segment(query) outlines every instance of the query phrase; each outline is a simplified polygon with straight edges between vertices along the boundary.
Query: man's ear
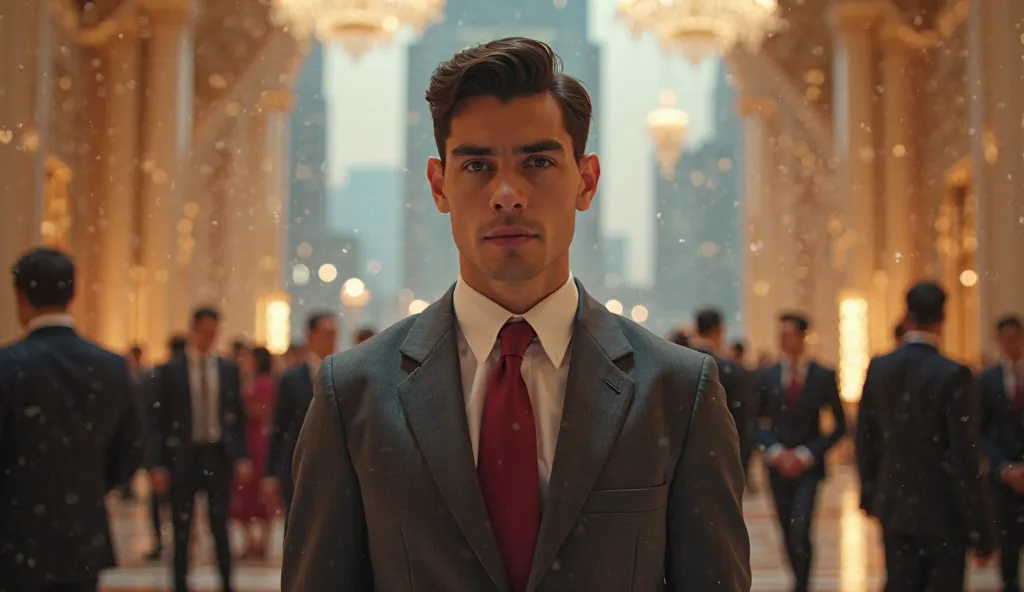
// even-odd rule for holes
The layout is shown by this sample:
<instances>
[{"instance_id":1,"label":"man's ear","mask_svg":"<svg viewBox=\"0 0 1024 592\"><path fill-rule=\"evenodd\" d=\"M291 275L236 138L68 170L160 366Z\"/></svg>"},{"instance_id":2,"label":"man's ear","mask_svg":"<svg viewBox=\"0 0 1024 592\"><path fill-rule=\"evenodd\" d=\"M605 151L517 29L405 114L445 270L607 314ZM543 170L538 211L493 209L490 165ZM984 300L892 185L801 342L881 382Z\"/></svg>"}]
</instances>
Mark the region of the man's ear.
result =
<instances>
[{"instance_id":1,"label":"man's ear","mask_svg":"<svg viewBox=\"0 0 1024 592\"><path fill-rule=\"evenodd\" d=\"M586 155L581 158L578 164L580 175L580 180L576 202L576 208L579 212L588 210L595 196L600 176L601 171L599 158L597 154L592 153Z\"/></svg>"},{"instance_id":2,"label":"man's ear","mask_svg":"<svg viewBox=\"0 0 1024 592\"><path fill-rule=\"evenodd\" d=\"M445 168L441 160L435 157L428 158L426 172L426 176L430 185L432 196L438 211L443 214L449 214L450 208L444 190L444 178Z\"/></svg>"}]
</instances>

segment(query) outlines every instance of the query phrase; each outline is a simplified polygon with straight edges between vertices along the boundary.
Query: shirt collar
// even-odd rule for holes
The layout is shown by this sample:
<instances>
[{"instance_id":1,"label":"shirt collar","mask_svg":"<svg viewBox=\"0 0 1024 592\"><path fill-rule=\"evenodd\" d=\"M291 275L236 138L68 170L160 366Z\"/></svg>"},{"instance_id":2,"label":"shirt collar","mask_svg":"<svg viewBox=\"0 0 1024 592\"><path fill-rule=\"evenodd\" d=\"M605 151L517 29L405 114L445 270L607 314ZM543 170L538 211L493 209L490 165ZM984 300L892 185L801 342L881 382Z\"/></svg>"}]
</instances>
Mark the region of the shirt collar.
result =
<instances>
[{"instance_id":1,"label":"shirt collar","mask_svg":"<svg viewBox=\"0 0 1024 592\"><path fill-rule=\"evenodd\" d=\"M43 328L52 327L59 327L74 328L73 318L69 314L57 313L52 314L42 314L32 319L26 324L26 329L29 333Z\"/></svg>"},{"instance_id":2,"label":"shirt collar","mask_svg":"<svg viewBox=\"0 0 1024 592\"><path fill-rule=\"evenodd\" d=\"M1005 370L1013 373L1018 374L1024 369L1024 359L1021 360L1015 363L1007 357L1003 356L1001 359L1001 363L1004 369Z\"/></svg>"},{"instance_id":3,"label":"shirt collar","mask_svg":"<svg viewBox=\"0 0 1024 592\"><path fill-rule=\"evenodd\" d=\"M560 367L572 336L579 295L574 279L571 275L566 283L523 315L515 315L471 287L460 277L454 289L453 304L459 328L477 360L484 360L490 355L501 329L508 320L520 318L526 320L535 331L545 353L556 368Z\"/></svg>"},{"instance_id":4,"label":"shirt collar","mask_svg":"<svg viewBox=\"0 0 1024 592\"><path fill-rule=\"evenodd\" d=\"M788 372L792 371L794 368L801 376L806 375L809 368L810 362L810 358L806 355L802 355L795 360L787 357L783 357L780 359L780 363L783 369Z\"/></svg>"},{"instance_id":5,"label":"shirt collar","mask_svg":"<svg viewBox=\"0 0 1024 592\"><path fill-rule=\"evenodd\" d=\"M905 335L905 343L915 343L927 345L938 349L939 345L939 339L935 334L921 331L908 331Z\"/></svg>"}]
</instances>

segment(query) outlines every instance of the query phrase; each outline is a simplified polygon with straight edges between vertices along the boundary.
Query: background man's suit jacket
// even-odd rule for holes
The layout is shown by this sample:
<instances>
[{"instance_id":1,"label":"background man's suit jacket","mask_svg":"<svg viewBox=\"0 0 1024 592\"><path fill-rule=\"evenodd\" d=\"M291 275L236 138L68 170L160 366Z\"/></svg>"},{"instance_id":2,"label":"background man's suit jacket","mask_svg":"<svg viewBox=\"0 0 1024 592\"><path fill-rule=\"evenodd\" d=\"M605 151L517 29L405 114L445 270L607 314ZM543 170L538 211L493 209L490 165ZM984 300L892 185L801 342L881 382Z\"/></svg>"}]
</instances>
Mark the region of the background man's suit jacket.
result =
<instances>
[{"instance_id":1,"label":"background man's suit jacket","mask_svg":"<svg viewBox=\"0 0 1024 592\"><path fill-rule=\"evenodd\" d=\"M33 331L25 339L0 350L0 554L0 592L19 592L57 583L81 583L97 578L100 571L116 564L105 499L106 493L129 481L136 469L143 465L145 451L136 391L124 358L83 339L69 326L46 326Z\"/></svg>"},{"instance_id":2,"label":"background man's suit jacket","mask_svg":"<svg viewBox=\"0 0 1024 592\"><path fill-rule=\"evenodd\" d=\"M563 417L528 590L608 592L669 590L743 592L750 590L749 541L742 513L743 476L736 429L712 358L675 345L606 310L580 287L580 302L575 323ZM340 590L509 591L509 584L480 489L470 443L457 346L452 290L422 313L398 323L368 343L328 358L319 372L314 400L300 435L294 462L296 485L285 542L283 580L284 592L313 592Z\"/></svg>"}]
</instances>

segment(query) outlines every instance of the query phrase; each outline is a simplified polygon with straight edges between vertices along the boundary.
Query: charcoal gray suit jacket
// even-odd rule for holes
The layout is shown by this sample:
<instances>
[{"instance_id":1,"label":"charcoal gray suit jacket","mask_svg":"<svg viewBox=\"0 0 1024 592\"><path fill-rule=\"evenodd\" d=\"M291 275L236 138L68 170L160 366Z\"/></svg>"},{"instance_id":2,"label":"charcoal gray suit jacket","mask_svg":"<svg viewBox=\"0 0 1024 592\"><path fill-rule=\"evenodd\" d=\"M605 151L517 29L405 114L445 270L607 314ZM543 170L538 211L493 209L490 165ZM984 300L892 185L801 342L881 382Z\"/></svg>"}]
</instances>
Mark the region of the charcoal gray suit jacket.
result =
<instances>
[{"instance_id":1,"label":"charcoal gray suit jacket","mask_svg":"<svg viewBox=\"0 0 1024 592\"><path fill-rule=\"evenodd\" d=\"M621 316L610 313L579 286L580 298L571 344L571 359L560 430L528 591L633 591L746 592L750 590L749 540L742 513L743 475L735 426L712 357L667 342ZM283 592L371 591L504 592L511 590L479 486L471 446L459 366L456 323L451 291L420 314L403 320L366 343L325 359L299 439L293 465L296 486L286 533L282 580Z\"/></svg>"}]
</instances>

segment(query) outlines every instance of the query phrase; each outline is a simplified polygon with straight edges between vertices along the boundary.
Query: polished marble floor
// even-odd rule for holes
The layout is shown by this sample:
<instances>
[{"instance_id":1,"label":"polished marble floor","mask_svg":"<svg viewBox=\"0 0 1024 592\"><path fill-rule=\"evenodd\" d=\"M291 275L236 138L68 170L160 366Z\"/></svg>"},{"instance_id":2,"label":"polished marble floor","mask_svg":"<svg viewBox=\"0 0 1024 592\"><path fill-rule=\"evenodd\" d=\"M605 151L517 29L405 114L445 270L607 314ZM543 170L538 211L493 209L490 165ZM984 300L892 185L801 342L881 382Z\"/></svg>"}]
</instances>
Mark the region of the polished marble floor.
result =
<instances>
[{"instance_id":1,"label":"polished marble floor","mask_svg":"<svg viewBox=\"0 0 1024 592\"><path fill-rule=\"evenodd\" d=\"M868 592L881 589L884 568L876 529L873 523L863 518L857 507L857 485L849 469L837 466L820 494L815 527L816 544L813 589L817 592ZM155 592L169 589L169 562L148 563L142 557L151 545L147 507L121 503L115 511L115 534L122 557L122 568L105 574L101 585L105 592ZM791 582L781 550L777 527L767 494L755 493L748 496L745 506L751 540L754 590L760 592L787 592ZM280 530L278 525L270 560L265 564L240 562L236 574L236 589L240 592L259 592L279 590ZM218 589L216 571L208 534L202 529L195 553L192 587L196 592ZM971 569L970 589L974 591L995 591L997 582L994 568Z\"/></svg>"}]
</instances>

